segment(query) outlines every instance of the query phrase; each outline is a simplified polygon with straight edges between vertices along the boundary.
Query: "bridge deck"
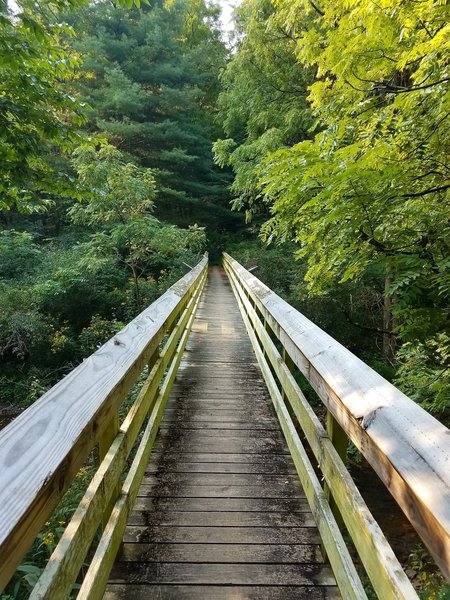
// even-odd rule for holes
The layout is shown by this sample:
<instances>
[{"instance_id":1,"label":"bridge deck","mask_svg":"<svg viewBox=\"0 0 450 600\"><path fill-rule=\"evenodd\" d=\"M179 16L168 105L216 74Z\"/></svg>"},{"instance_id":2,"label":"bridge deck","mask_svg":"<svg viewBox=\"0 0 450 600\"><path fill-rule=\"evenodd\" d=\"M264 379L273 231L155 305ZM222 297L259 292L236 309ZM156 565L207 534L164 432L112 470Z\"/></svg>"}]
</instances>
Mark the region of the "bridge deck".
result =
<instances>
[{"instance_id":1,"label":"bridge deck","mask_svg":"<svg viewBox=\"0 0 450 600\"><path fill-rule=\"evenodd\" d=\"M123 548L111 575L105 598L111 600L122 598L174 600L193 599L228 600L306 598L310 600L339 597L332 573L323 561L319 544L320 540L286 445L230 286L222 269L212 268L194 326L139 495L125 533Z\"/></svg>"}]
</instances>

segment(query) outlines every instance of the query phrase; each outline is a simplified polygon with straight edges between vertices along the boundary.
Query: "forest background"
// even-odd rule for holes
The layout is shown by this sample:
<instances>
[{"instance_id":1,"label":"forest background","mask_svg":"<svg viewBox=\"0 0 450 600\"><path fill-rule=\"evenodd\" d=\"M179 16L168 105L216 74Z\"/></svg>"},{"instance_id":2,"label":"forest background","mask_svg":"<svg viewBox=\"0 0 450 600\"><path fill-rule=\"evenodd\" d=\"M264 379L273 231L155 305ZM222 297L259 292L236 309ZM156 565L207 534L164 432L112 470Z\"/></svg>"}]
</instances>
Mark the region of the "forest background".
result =
<instances>
[{"instance_id":1,"label":"forest background","mask_svg":"<svg viewBox=\"0 0 450 600\"><path fill-rule=\"evenodd\" d=\"M450 268L449 171L449 19L447 3L438 0L370 1L244 0L236 11L233 38L225 44L218 5L201 0L156 0L143 4L86 3L81 0L23 0L11 14L4 0L0 1L0 406L5 421L33 402L181 276L207 249L216 264L224 248L247 267L259 265L258 277L447 425L450 417L450 336L449 313Z\"/></svg>"}]
</instances>

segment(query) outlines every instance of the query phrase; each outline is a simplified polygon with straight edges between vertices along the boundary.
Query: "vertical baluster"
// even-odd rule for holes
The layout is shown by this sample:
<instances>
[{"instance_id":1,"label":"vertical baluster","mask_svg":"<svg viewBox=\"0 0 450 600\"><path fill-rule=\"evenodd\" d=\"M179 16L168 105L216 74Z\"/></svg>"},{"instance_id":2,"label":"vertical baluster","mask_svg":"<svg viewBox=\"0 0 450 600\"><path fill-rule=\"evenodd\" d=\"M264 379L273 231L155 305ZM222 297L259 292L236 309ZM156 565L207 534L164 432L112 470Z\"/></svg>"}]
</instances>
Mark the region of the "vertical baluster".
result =
<instances>
[{"instance_id":1,"label":"vertical baluster","mask_svg":"<svg viewBox=\"0 0 450 600\"><path fill-rule=\"evenodd\" d=\"M327 431L329 438L343 462L346 463L347 453L348 438L345 432L336 420L330 411L327 411ZM324 490L337 523L342 532L344 524L342 516L335 503L333 498L332 491L326 482L324 485Z\"/></svg>"},{"instance_id":2,"label":"vertical baluster","mask_svg":"<svg viewBox=\"0 0 450 600\"><path fill-rule=\"evenodd\" d=\"M99 440L98 448L99 454L99 465L102 462L109 450L111 445L118 433L119 429L119 414L117 411L111 419ZM114 489L110 500L103 514L102 527L105 527L115 503L120 493L121 486L119 482Z\"/></svg>"},{"instance_id":3,"label":"vertical baluster","mask_svg":"<svg viewBox=\"0 0 450 600\"><path fill-rule=\"evenodd\" d=\"M283 361L288 369L292 374L295 372L296 366L284 347L283 346L282 353ZM294 423L296 423L296 419L295 414L288 399L287 395L285 391L283 381L281 381L282 389L281 388L282 397L290 415ZM304 437L302 429L296 428L302 441L304 441Z\"/></svg>"}]
</instances>

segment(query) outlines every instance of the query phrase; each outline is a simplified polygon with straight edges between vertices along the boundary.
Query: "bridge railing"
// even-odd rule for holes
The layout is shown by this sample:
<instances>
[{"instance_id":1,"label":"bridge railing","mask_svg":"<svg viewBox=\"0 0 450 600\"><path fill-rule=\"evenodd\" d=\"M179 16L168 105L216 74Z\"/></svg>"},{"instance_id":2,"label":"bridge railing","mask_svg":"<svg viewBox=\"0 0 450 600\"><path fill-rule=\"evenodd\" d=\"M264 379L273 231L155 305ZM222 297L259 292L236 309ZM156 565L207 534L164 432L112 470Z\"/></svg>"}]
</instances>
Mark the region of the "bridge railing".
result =
<instances>
[{"instance_id":1,"label":"bridge railing","mask_svg":"<svg viewBox=\"0 0 450 600\"><path fill-rule=\"evenodd\" d=\"M378 598L418 598L383 534L367 507L344 464L348 436L383 481L426 545L445 576L450 578L450 431L415 403L277 295L230 256L224 253L224 267L229 277L298 473L321 534L325 550L344 598L357 600L366 596L340 531L345 525ZM297 369L303 374L327 408L327 428L323 426L306 399L294 377ZM325 483L321 486L305 447L309 446Z\"/></svg>"},{"instance_id":2,"label":"bridge railing","mask_svg":"<svg viewBox=\"0 0 450 600\"><path fill-rule=\"evenodd\" d=\"M30 598L54 600L69 597L99 528L103 532L78 592L78 598L88 599L101 598L117 551L120 545L128 515L134 503L171 388L184 350L207 275L207 256L200 263L97 351L0 432L0 591L5 587L21 560L93 449L98 446L99 465L76 511L57 545ZM146 367L149 375L123 421L119 424L119 407ZM138 446L131 463L131 453Z\"/></svg>"}]
</instances>

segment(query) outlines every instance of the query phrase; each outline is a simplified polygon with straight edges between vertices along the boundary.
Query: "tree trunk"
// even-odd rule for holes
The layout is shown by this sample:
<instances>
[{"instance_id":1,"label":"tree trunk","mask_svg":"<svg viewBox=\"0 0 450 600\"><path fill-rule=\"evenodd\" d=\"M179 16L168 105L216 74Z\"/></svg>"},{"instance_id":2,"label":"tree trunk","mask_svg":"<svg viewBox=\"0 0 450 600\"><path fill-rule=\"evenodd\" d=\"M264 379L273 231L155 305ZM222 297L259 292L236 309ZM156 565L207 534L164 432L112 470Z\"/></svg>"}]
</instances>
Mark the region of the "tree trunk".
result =
<instances>
[{"instance_id":1,"label":"tree trunk","mask_svg":"<svg viewBox=\"0 0 450 600\"><path fill-rule=\"evenodd\" d=\"M394 360L396 341L395 336L393 332L394 328L393 307L394 302L392 297L389 293L389 289L391 285L392 281L391 275L388 271L385 277L384 302L383 311L383 354L386 359L390 361Z\"/></svg>"}]
</instances>

